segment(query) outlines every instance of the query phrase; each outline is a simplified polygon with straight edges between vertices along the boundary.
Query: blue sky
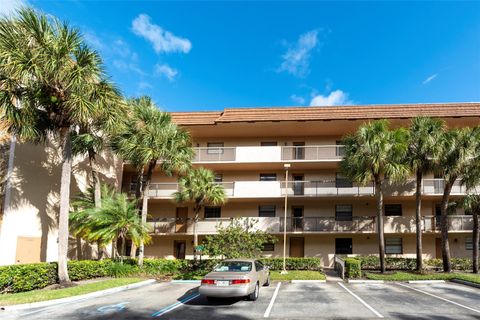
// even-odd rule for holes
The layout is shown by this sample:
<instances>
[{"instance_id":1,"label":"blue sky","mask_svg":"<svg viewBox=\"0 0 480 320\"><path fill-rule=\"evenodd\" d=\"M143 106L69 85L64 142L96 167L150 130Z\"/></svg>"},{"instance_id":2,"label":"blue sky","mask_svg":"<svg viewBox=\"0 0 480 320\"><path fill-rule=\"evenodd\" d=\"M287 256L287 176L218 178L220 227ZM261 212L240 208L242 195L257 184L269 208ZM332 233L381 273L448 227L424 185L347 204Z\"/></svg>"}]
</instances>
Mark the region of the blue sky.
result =
<instances>
[{"instance_id":1,"label":"blue sky","mask_svg":"<svg viewBox=\"0 0 480 320\"><path fill-rule=\"evenodd\" d=\"M160 107L168 111L218 110L228 107L416 103L435 102L480 101L480 2L254 2L219 2L101 1L61 1L1 0L0 12L26 3L69 22L81 30L90 44L102 53L108 72L126 96L151 95Z\"/></svg>"}]
</instances>

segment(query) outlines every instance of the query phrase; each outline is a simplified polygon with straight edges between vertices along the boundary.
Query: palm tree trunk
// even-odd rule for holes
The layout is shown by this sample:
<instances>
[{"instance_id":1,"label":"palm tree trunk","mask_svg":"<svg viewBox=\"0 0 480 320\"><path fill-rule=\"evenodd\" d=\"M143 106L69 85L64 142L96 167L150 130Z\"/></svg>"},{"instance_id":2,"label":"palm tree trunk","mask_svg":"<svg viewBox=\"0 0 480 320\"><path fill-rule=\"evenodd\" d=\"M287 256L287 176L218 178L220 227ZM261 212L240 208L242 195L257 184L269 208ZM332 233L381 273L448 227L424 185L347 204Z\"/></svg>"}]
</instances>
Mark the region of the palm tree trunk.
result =
<instances>
[{"instance_id":1,"label":"palm tree trunk","mask_svg":"<svg viewBox=\"0 0 480 320\"><path fill-rule=\"evenodd\" d=\"M133 240L131 244L130 257L132 259L134 259L136 256L137 247L136 246L133 242Z\"/></svg>"},{"instance_id":2,"label":"palm tree trunk","mask_svg":"<svg viewBox=\"0 0 480 320\"><path fill-rule=\"evenodd\" d=\"M97 167L96 168L95 154L94 150L90 149L88 151L89 164L91 169L91 177L92 179L91 184L94 189L94 203L96 208L100 208L101 206L101 188Z\"/></svg>"},{"instance_id":3,"label":"palm tree trunk","mask_svg":"<svg viewBox=\"0 0 480 320\"><path fill-rule=\"evenodd\" d=\"M122 241L121 250L121 254L120 259L123 264L123 258L126 254L126 239L122 234L121 237Z\"/></svg>"},{"instance_id":4,"label":"palm tree trunk","mask_svg":"<svg viewBox=\"0 0 480 320\"><path fill-rule=\"evenodd\" d=\"M473 262L473 273L479 273L479 242L479 218L478 211L474 210L472 214L473 214L473 236L472 234L473 248L472 258Z\"/></svg>"},{"instance_id":5,"label":"palm tree trunk","mask_svg":"<svg viewBox=\"0 0 480 320\"><path fill-rule=\"evenodd\" d=\"M195 262L197 259L197 255L198 239L197 226L199 217L199 213L201 208L200 206L196 205L194 209L194 222L193 226L194 242L193 246L194 246L193 250L194 258Z\"/></svg>"},{"instance_id":6,"label":"palm tree trunk","mask_svg":"<svg viewBox=\"0 0 480 320\"><path fill-rule=\"evenodd\" d=\"M142 188L142 201L141 220L143 225L146 225L147 221L148 205L148 201L149 187L155 166L156 166L156 159L149 162L145 182ZM138 265L143 265L144 255L144 243L142 238L139 247L139 254Z\"/></svg>"},{"instance_id":7,"label":"palm tree trunk","mask_svg":"<svg viewBox=\"0 0 480 320\"><path fill-rule=\"evenodd\" d=\"M418 168L416 175L416 267L417 271L421 271L423 268L423 256L422 235L422 217L421 213L422 199L423 179L423 175L422 171Z\"/></svg>"},{"instance_id":8,"label":"palm tree trunk","mask_svg":"<svg viewBox=\"0 0 480 320\"><path fill-rule=\"evenodd\" d=\"M70 127L65 127L60 130L60 137L62 148L62 168L61 175L60 198L60 202L58 236L58 274L59 282L62 283L71 282L68 275L67 264L68 242L68 237L70 202L70 187L72 164L72 155L70 135Z\"/></svg>"},{"instance_id":9,"label":"palm tree trunk","mask_svg":"<svg viewBox=\"0 0 480 320\"><path fill-rule=\"evenodd\" d=\"M442 252L443 268L444 272L451 272L451 257L449 244L448 233L448 210L449 198L453 184L456 179L456 177L450 179L445 183L444 190L441 205L441 233L442 237L441 238Z\"/></svg>"},{"instance_id":10,"label":"palm tree trunk","mask_svg":"<svg viewBox=\"0 0 480 320\"><path fill-rule=\"evenodd\" d=\"M383 274L386 270L385 263L385 248L384 233L383 210L383 189L382 182L381 178L375 178L375 188L377 204L377 225L378 243L379 247L380 269Z\"/></svg>"}]
</instances>

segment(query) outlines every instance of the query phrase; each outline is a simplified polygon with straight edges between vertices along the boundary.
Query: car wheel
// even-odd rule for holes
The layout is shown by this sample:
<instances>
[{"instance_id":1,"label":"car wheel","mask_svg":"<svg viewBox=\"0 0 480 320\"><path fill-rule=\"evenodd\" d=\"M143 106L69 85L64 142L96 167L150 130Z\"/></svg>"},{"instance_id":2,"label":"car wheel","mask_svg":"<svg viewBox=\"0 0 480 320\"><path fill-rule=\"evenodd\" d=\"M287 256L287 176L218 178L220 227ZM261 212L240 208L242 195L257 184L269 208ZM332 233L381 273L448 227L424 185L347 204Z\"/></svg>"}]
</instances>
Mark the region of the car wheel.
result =
<instances>
[{"instance_id":1,"label":"car wheel","mask_svg":"<svg viewBox=\"0 0 480 320\"><path fill-rule=\"evenodd\" d=\"M268 287L269 285L270 287L270 276L268 276L266 282L265 281L264 286Z\"/></svg>"},{"instance_id":2,"label":"car wheel","mask_svg":"<svg viewBox=\"0 0 480 320\"><path fill-rule=\"evenodd\" d=\"M257 282L255 286L255 288L253 292L248 296L248 299L251 301L256 301L258 299L259 293L259 283Z\"/></svg>"},{"instance_id":3,"label":"car wheel","mask_svg":"<svg viewBox=\"0 0 480 320\"><path fill-rule=\"evenodd\" d=\"M212 302L216 301L216 298L215 297L207 296L206 295L206 300L210 302Z\"/></svg>"}]
</instances>

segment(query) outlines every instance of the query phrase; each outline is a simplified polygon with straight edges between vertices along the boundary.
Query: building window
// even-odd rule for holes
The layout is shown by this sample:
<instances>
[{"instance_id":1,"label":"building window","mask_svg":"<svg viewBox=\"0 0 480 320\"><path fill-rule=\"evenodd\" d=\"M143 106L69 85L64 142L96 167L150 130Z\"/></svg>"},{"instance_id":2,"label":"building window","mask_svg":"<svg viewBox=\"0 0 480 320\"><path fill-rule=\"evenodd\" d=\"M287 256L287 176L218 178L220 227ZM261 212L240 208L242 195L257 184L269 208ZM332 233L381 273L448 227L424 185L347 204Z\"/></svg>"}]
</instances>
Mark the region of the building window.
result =
<instances>
[{"instance_id":1,"label":"building window","mask_svg":"<svg viewBox=\"0 0 480 320\"><path fill-rule=\"evenodd\" d=\"M336 173L336 178L335 182L336 188L349 188L353 187L353 185L352 181L340 173Z\"/></svg>"},{"instance_id":2,"label":"building window","mask_svg":"<svg viewBox=\"0 0 480 320\"><path fill-rule=\"evenodd\" d=\"M262 251L274 251L275 249L275 247L273 243L264 243L262 247Z\"/></svg>"},{"instance_id":3,"label":"building window","mask_svg":"<svg viewBox=\"0 0 480 320\"><path fill-rule=\"evenodd\" d=\"M205 207L204 212L204 218L220 218L221 216L221 207Z\"/></svg>"},{"instance_id":4,"label":"building window","mask_svg":"<svg viewBox=\"0 0 480 320\"><path fill-rule=\"evenodd\" d=\"M473 238L471 237L466 237L465 240L465 249L468 250L473 250ZM480 247L479 250L480 252Z\"/></svg>"},{"instance_id":5,"label":"building window","mask_svg":"<svg viewBox=\"0 0 480 320\"><path fill-rule=\"evenodd\" d=\"M258 211L259 217L275 217L276 213L276 206L274 205L261 205L258 207Z\"/></svg>"},{"instance_id":6,"label":"building window","mask_svg":"<svg viewBox=\"0 0 480 320\"><path fill-rule=\"evenodd\" d=\"M276 181L277 179L277 177L275 173L262 173L264 174L260 174L260 181Z\"/></svg>"},{"instance_id":7,"label":"building window","mask_svg":"<svg viewBox=\"0 0 480 320\"><path fill-rule=\"evenodd\" d=\"M345 156L345 147L342 142L341 140L337 140L336 143L336 155L337 157L341 157Z\"/></svg>"},{"instance_id":8,"label":"building window","mask_svg":"<svg viewBox=\"0 0 480 320\"><path fill-rule=\"evenodd\" d=\"M336 238L335 241L335 254L351 254L353 253L352 246L352 238Z\"/></svg>"},{"instance_id":9,"label":"building window","mask_svg":"<svg viewBox=\"0 0 480 320\"><path fill-rule=\"evenodd\" d=\"M335 220L338 221L352 221L352 205L336 205L335 208Z\"/></svg>"},{"instance_id":10,"label":"building window","mask_svg":"<svg viewBox=\"0 0 480 320\"><path fill-rule=\"evenodd\" d=\"M223 154L224 152L224 143L222 142L218 142L220 143L207 143L207 154Z\"/></svg>"},{"instance_id":11,"label":"building window","mask_svg":"<svg viewBox=\"0 0 480 320\"><path fill-rule=\"evenodd\" d=\"M215 183L221 183L223 180L223 174L215 174L215 178L214 179Z\"/></svg>"},{"instance_id":12,"label":"building window","mask_svg":"<svg viewBox=\"0 0 480 320\"><path fill-rule=\"evenodd\" d=\"M386 238L385 241L385 253L388 254L401 254L403 253L403 249L402 238Z\"/></svg>"},{"instance_id":13,"label":"building window","mask_svg":"<svg viewBox=\"0 0 480 320\"><path fill-rule=\"evenodd\" d=\"M261 144L261 146L277 146L277 142L275 141L262 141Z\"/></svg>"},{"instance_id":14,"label":"building window","mask_svg":"<svg viewBox=\"0 0 480 320\"><path fill-rule=\"evenodd\" d=\"M305 142L293 142L293 159L296 160L301 160L305 159Z\"/></svg>"},{"instance_id":15,"label":"building window","mask_svg":"<svg viewBox=\"0 0 480 320\"><path fill-rule=\"evenodd\" d=\"M386 204L385 207L385 216L402 216L402 205L400 204Z\"/></svg>"}]
</instances>

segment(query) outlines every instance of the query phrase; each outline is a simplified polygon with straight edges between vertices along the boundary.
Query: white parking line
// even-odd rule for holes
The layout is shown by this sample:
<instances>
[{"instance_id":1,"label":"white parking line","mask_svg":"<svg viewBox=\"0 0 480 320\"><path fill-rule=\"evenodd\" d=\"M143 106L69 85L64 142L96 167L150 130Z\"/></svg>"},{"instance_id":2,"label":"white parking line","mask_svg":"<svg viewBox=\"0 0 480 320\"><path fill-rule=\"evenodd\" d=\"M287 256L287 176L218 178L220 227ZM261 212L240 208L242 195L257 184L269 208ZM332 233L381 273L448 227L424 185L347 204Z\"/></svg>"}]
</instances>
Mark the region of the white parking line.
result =
<instances>
[{"instance_id":1,"label":"white parking line","mask_svg":"<svg viewBox=\"0 0 480 320\"><path fill-rule=\"evenodd\" d=\"M340 282L338 282L339 285L355 298L371 311L379 318L384 318L383 315L382 315L372 307L369 305L362 299L346 287Z\"/></svg>"},{"instance_id":2,"label":"white parking line","mask_svg":"<svg viewBox=\"0 0 480 320\"><path fill-rule=\"evenodd\" d=\"M272 297L270 302L264 314L264 317L267 318L268 318L272 309L279 290L281 285L281 282L278 282L277 286Z\"/></svg>"},{"instance_id":3,"label":"white parking line","mask_svg":"<svg viewBox=\"0 0 480 320\"><path fill-rule=\"evenodd\" d=\"M424 294L441 300L445 301L463 308L476 312L476 313L480 313L480 310L475 309L461 304L447 299L430 293L404 284L398 283L397 284L399 285Z\"/></svg>"}]
</instances>

